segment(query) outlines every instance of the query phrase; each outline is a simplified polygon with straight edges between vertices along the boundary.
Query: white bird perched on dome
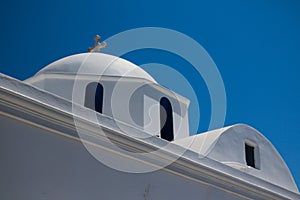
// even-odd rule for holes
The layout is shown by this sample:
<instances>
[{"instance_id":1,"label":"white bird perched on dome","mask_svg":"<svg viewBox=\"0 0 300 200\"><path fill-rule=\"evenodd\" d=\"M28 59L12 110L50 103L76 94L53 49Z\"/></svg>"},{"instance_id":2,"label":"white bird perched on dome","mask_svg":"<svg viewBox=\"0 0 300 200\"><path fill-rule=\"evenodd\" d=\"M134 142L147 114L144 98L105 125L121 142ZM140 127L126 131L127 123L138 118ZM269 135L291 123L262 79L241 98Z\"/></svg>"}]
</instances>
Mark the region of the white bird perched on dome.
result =
<instances>
[{"instance_id":1,"label":"white bird perched on dome","mask_svg":"<svg viewBox=\"0 0 300 200\"><path fill-rule=\"evenodd\" d=\"M100 35L96 35L94 39L94 45L93 47L89 47L88 50L88 52L100 52L101 49L107 46L106 42L104 42L100 43L101 36Z\"/></svg>"}]
</instances>

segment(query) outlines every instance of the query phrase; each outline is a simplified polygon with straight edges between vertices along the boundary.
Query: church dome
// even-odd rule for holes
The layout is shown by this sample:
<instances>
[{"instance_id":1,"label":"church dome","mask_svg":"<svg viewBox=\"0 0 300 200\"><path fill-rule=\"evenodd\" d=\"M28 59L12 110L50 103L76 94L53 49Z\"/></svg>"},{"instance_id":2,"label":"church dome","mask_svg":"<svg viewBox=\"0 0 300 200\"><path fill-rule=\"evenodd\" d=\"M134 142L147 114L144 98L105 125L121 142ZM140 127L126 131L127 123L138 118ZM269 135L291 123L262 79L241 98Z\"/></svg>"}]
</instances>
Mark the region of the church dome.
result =
<instances>
[{"instance_id":1,"label":"church dome","mask_svg":"<svg viewBox=\"0 0 300 200\"><path fill-rule=\"evenodd\" d=\"M151 82L158 83L150 75L141 68L134 64L124 59L114 56L106 54L100 53L81 53L83 54L78 54L66 57L56 61L50 64L38 72L35 76L46 74L57 74L92 75L109 76L122 77L128 77L145 79Z\"/></svg>"}]
</instances>

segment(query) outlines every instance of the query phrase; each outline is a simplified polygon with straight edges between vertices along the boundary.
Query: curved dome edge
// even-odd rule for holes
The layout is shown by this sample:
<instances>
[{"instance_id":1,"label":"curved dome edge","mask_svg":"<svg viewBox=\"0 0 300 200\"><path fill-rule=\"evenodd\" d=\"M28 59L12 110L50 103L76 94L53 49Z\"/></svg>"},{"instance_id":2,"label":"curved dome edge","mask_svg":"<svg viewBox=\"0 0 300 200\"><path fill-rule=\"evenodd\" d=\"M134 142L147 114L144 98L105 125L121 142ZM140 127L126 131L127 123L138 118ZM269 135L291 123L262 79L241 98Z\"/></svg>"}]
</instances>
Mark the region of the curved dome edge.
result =
<instances>
[{"instance_id":1,"label":"curved dome edge","mask_svg":"<svg viewBox=\"0 0 300 200\"><path fill-rule=\"evenodd\" d=\"M51 63L36 73L34 76L38 76L44 74L82 74L111 76L128 77L140 78L148 80L152 82L157 83L153 77L144 70L138 66L133 63L122 58L107 54L99 53L80 53L82 54L77 54L65 57L55 61Z\"/></svg>"}]
</instances>

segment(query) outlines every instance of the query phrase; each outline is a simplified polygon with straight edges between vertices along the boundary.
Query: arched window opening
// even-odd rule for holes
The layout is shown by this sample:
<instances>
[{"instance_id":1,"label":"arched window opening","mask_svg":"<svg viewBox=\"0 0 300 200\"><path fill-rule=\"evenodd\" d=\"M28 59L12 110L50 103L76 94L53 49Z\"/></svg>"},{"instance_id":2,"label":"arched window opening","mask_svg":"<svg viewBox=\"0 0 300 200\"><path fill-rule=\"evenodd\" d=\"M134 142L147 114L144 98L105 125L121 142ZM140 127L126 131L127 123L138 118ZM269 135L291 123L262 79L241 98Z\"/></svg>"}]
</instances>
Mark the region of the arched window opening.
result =
<instances>
[{"instance_id":1,"label":"arched window opening","mask_svg":"<svg viewBox=\"0 0 300 200\"><path fill-rule=\"evenodd\" d=\"M246 161L247 165L252 167L255 168L255 158L254 149L255 147L248 145L250 144L245 143L245 153Z\"/></svg>"},{"instance_id":2,"label":"arched window opening","mask_svg":"<svg viewBox=\"0 0 300 200\"><path fill-rule=\"evenodd\" d=\"M246 141L245 144L245 157L246 163L247 165L257 169L260 169L260 159L258 146L254 143L249 141Z\"/></svg>"},{"instance_id":3,"label":"arched window opening","mask_svg":"<svg viewBox=\"0 0 300 200\"><path fill-rule=\"evenodd\" d=\"M161 134L161 138L166 139L164 140L172 141L174 140L173 121L173 113L172 106L170 102L166 97L162 97L160 101L160 123L161 131L160 129Z\"/></svg>"},{"instance_id":4,"label":"arched window opening","mask_svg":"<svg viewBox=\"0 0 300 200\"><path fill-rule=\"evenodd\" d=\"M104 90L102 84L94 82L87 84L85 95L85 99L84 106L91 109L96 111L97 112L102 113L103 101L103 92Z\"/></svg>"}]
</instances>

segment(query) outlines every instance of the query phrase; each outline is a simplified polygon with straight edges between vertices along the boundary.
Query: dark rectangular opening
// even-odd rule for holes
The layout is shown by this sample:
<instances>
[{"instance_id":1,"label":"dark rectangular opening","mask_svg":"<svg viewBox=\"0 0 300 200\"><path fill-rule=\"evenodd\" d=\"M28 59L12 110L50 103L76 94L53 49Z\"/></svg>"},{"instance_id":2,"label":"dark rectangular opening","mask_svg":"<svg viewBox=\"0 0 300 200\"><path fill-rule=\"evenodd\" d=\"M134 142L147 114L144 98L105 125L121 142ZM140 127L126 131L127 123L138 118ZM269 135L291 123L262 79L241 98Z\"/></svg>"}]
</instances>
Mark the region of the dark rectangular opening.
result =
<instances>
[{"instance_id":1,"label":"dark rectangular opening","mask_svg":"<svg viewBox=\"0 0 300 200\"><path fill-rule=\"evenodd\" d=\"M94 110L99 113L102 113L103 101L103 93L104 89L102 85L102 84L96 82L92 82L87 85L85 95L85 99L84 106L93 110Z\"/></svg>"},{"instance_id":2,"label":"dark rectangular opening","mask_svg":"<svg viewBox=\"0 0 300 200\"><path fill-rule=\"evenodd\" d=\"M245 151L246 161L247 165L252 167L255 168L256 168L255 163L255 152L254 154L255 147L251 146L246 143L245 144Z\"/></svg>"},{"instance_id":3,"label":"dark rectangular opening","mask_svg":"<svg viewBox=\"0 0 300 200\"><path fill-rule=\"evenodd\" d=\"M161 138L162 138L169 141L173 141L174 139L173 120L173 112L171 103L166 97L162 97L160 101L160 114Z\"/></svg>"}]
</instances>

